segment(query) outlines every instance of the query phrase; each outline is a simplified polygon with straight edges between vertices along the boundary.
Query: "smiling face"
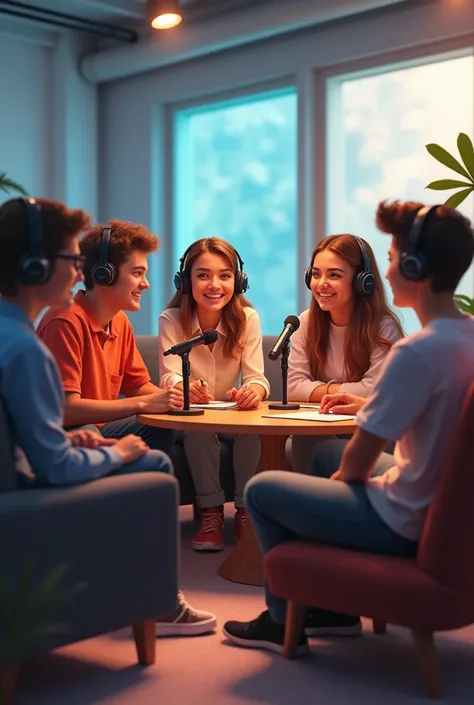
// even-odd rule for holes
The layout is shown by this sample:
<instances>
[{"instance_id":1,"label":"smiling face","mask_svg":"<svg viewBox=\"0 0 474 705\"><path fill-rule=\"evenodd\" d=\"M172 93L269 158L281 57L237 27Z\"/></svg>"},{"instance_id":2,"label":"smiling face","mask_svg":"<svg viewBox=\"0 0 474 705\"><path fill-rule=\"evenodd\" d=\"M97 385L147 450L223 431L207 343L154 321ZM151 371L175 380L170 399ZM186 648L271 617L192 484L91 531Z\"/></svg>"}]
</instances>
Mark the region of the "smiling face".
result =
<instances>
[{"instance_id":1,"label":"smiling face","mask_svg":"<svg viewBox=\"0 0 474 705\"><path fill-rule=\"evenodd\" d=\"M337 254L328 249L320 250L315 256L312 265L311 291L321 310L329 312L332 320L337 325L347 325L354 303L355 295L351 284L356 270Z\"/></svg>"},{"instance_id":2,"label":"smiling face","mask_svg":"<svg viewBox=\"0 0 474 705\"><path fill-rule=\"evenodd\" d=\"M73 303L73 289L79 282L83 280L82 270L81 255L77 235L69 238L64 248L57 252L55 257L52 262L53 269L53 273L48 283L37 287L38 297L40 297L44 306L50 306L54 308L62 309L70 307Z\"/></svg>"},{"instance_id":3,"label":"smiling face","mask_svg":"<svg viewBox=\"0 0 474 705\"><path fill-rule=\"evenodd\" d=\"M196 303L198 318L200 313L219 312L230 302L234 293L235 281L235 275L230 263L225 257L209 252L205 252L194 261L191 270L191 278L192 294Z\"/></svg>"},{"instance_id":4,"label":"smiling face","mask_svg":"<svg viewBox=\"0 0 474 705\"><path fill-rule=\"evenodd\" d=\"M130 311L131 312L140 310L141 304L141 297L144 291L150 286L146 276L148 270L147 259L147 253L136 250L129 255L124 263L120 265L117 281L111 287L101 287L101 289L108 298L110 303L118 310Z\"/></svg>"}]
</instances>

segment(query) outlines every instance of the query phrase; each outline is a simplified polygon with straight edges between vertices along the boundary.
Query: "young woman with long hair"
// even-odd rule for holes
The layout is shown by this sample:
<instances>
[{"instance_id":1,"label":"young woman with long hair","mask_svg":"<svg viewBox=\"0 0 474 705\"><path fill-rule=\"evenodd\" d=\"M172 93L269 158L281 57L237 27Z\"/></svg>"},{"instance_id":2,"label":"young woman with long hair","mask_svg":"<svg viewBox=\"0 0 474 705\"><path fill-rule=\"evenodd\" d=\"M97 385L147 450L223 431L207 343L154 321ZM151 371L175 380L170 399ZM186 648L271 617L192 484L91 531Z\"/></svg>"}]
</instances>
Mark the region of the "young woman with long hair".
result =
<instances>
[{"instance_id":1,"label":"young woman with long hair","mask_svg":"<svg viewBox=\"0 0 474 705\"><path fill-rule=\"evenodd\" d=\"M388 305L383 284L372 249L366 241L351 234L329 235L317 245L312 254L310 266L305 274L306 285L312 292L311 306L300 315L300 326L293 336L289 361L288 400L303 402L319 402L326 393L349 392L362 397L368 396L379 374L385 357L393 344L404 335L399 319ZM307 472L311 457L317 445L317 437L294 437L292 441L291 453L293 470Z\"/></svg>"},{"instance_id":2,"label":"young woman with long hair","mask_svg":"<svg viewBox=\"0 0 474 705\"><path fill-rule=\"evenodd\" d=\"M190 402L205 404L215 400L234 400L241 410L255 409L269 393L269 384L264 375L262 336L258 314L244 295L248 285L241 257L227 241L213 237L199 240L192 244L181 258L179 271L175 277L176 293L159 319L159 362L162 387L182 386L181 360L176 356L162 356L163 352L180 341L200 333L207 328L216 328L218 335L217 341L210 345L195 346L190 353L191 376L190 383ZM223 508L225 497L219 481L220 455L220 439L233 444L233 463L235 478L235 540L240 540L247 516L243 504L243 491L246 483L255 474L260 456L260 441L256 435L238 434L234 436L204 432L184 432L181 437L196 492L198 505L201 509L201 525L191 544L195 550L220 550L224 547L223 528Z\"/></svg>"}]
</instances>

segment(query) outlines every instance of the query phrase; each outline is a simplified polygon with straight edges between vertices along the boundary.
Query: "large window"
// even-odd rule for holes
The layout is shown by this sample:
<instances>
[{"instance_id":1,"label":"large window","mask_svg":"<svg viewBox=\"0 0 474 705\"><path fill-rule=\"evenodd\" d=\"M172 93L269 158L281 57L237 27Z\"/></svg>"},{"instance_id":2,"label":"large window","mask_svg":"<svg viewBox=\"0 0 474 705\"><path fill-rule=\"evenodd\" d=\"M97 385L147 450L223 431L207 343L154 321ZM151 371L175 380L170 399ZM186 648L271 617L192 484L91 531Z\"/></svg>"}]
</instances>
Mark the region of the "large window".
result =
<instances>
[{"instance_id":1,"label":"large window","mask_svg":"<svg viewBox=\"0 0 474 705\"><path fill-rule=\"evenodd\" d=\"M196 239L213 236L224 238L237 248L244 262L250 285L247 295L259 313L264 334L274 334L280 331L284 318L297 309L297 97L294 89L285 89L230 102L177 111L174 120L174 162L175 168L174 197L174 258L177 263L184 249Z\"/></svg>"},{"instance_id":2,"label":"large window","mask_svg":"<svg viewBox=\"0 0 474 705\"><path fill-rule=\"evenodd\" d=\"M425 148L426 143L435 142L455 153L457 134L462 131L472 136L474 93L474 61L471 55L369 75L354 75L329 80L327 161L328 167L328 233L351 232L367 239L374 248L382 273L386 270L388 239L378 233L373 222L377 203L383 199L417 200L427 203L442 203L451 192L436 192L424 189L430 181L440 178L454 178L449 171L430 157ZM407 333L415 330L420 326L412 312L403 309L401 313ZM459 293L473 294L473 274L471 269L460 284ZM469 197L459 209L472 220L473 214L473 198Z\"/></svg>"}]
</instances>

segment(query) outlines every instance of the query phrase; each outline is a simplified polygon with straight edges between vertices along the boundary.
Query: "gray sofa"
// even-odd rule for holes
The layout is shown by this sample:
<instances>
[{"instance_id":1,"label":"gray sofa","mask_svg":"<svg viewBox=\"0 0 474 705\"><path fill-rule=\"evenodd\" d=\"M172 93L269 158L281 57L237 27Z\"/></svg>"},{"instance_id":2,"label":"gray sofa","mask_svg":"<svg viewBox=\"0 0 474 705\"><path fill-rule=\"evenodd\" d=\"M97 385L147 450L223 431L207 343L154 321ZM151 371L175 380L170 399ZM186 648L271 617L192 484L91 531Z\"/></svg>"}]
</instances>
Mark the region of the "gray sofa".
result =
<instances>
[{"instance_id":1,"label":"gray sofa","mask_svg":"<svg viewBox=\"0 0 474 705\"><path fill-rule=\"evenodd\" d=\"M31 585L33 589L57 566L66 563L68 567L61 589L83 584L84 588L51 615L52 622L66 625L64 629L52 631L35 643L27 643L6 670L3 636L0 622L0 654L2 670L3 703L11 700L11 686L15 679L18 662L26 656L133 625L138 658L141 663L154 662L154 617L174 607L177 593L178 519L178 486L175 478L159 473L147 473L125 476L115 476L72 487L37 489L19 488L19 476L15 469L10 431L6 414L0 404L0 532L3 538L0 568L0 580L9 594L18 595L18 577L31 562L33 568Z\"/></svg>"},{"instance_id":2,"label":"gray sofa","mask_svg":"<svg viewBox=\"0 0 474 705\"><path fill-rule=\"evenodd\" d=\"M180 502L183 505L195 503L195 491L182 444L176 441L171 453L171 458L173 462L176 476L180 486ZM263 341L265 374L271 385L270 400L281 399L281 371L280 360L271 361L268 356L276 337L264 336ZM149 371L152 380L155 384L159 384L158 356L158 338L154 336L137 336L137 345L143 357ZM224 489L227 501L233 501L234 491L234 478L232 464L232 448L226 443L221 441L221 462L220 466L221 480L221 485Z\"/></svg>"}]
</instances>

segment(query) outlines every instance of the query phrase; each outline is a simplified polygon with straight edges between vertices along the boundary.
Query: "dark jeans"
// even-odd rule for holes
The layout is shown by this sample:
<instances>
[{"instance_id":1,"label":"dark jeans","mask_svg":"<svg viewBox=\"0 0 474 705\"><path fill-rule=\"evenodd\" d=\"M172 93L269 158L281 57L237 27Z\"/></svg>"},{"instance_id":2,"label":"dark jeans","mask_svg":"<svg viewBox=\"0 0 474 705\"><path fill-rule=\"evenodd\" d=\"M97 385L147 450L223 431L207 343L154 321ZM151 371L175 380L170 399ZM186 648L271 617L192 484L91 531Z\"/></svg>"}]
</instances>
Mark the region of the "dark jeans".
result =
<instances>
[{"instance_id":1,"label":"dark jeans","mask_svg":"<svg viewBox=\"0 0 474 705\"><path fill-rule=\"evenodd\" d=\"M160 450L169 455L174 442L175 433L171 430L140 424L136 420L136 416L131 416L120 420L109 422L97 429L104 437L111 438L121 438L127 435L132 434L139 436L147 443L152 450ZM93 428L93 426L88 426L88 428Z\"/></svg>"},{"instance_id":2,"label":"dark jeans","mask_svg":"<svg viewBox=\"0 0 474 705\"><path fill-rule=\"evenodd\" d=\"M317 454L312 461L313 476L282 471L261 472L249 481L244 492L245 504L254 526L262 554L266 554L273 547L287 541L304 540L360 551L390 555L409 556L416 554L417 544L395 533L380 517L370 504L363 484L347 483L328 479L339 467L342 453L347 442L339 439L328 439L318 443ZM274 621L284 625L287 601L277 597L265 586L267 606ZM373 474L382 474L393 465L393 456L383 453L378 459Z\"/></svg>"}]
</instances>

